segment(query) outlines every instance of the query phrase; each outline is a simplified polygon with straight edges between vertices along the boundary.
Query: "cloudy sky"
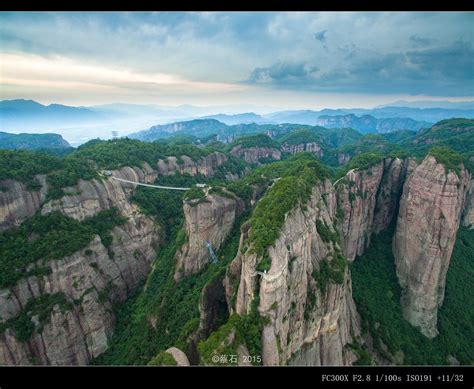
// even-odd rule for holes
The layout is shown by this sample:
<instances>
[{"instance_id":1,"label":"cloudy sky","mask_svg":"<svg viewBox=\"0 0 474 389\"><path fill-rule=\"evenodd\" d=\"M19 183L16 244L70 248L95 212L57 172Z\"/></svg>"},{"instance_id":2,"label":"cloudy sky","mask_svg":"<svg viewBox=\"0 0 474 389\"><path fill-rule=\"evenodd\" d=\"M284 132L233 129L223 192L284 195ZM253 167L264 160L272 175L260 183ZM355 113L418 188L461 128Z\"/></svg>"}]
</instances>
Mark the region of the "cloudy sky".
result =
<instances>
[{"instance_id":1,"label":"cloudy sky","mask_svg":"<svg viewBox=\"0 0 474 389\"><path fill-rule=\"evenodd\" d=\"M297 12L280 13L244 12L222 13L136 13L115 12L99 13L4 13L0 14L0 99L27 98L46 103L56 102L75 105L84 105L120 102L176 105L247 104L288 108L369 107L401 99L417 99L468 100L474 97L474 13L465 12L425 13L391 12L387 13Z\"/></svg>"}]
</instances>

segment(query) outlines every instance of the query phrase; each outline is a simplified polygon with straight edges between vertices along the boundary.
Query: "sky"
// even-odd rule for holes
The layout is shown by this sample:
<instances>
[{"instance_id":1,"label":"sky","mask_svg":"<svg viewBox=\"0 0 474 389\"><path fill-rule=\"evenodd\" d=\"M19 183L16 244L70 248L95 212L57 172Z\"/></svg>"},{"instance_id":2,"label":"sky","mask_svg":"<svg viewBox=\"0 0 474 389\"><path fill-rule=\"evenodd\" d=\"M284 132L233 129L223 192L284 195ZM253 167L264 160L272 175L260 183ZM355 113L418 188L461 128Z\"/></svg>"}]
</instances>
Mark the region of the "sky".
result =
<instances>
[{"instance_id":1,"label":"sky","mask_svg":"<svg viewBox=\"0 0 474 389\"><path fill-rule=\"evenodd\" d=\"M474 93L474 12L203 12L85 12L0 12L0 99L30 98L44 104L94 105L119 102L126 103L172 105L191 104L202 106L250 104L282 108L307 108L370 107L398 100L472 100Z\"/></svg>"}]
</instances>

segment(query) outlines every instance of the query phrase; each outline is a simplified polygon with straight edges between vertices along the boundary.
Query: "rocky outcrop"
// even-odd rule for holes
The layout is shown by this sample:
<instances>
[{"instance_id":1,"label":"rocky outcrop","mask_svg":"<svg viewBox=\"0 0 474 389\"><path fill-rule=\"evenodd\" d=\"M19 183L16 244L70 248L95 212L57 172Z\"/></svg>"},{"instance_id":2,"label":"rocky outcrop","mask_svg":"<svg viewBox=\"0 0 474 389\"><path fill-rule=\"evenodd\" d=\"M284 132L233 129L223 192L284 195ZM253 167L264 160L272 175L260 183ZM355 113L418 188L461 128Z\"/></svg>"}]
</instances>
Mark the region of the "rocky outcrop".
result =
<instances>
[{"instance_id":1,"label":"rocky outcrop","mask_svg":"<svg viewBox=\"0 0 474 389\"><path fill-rule=\"evenodd\" d=\"M377 195L381 182L384 171L384 163L381 162L364 170L350 170L345 177L336 183L338 214L340 227L343 239L344 253L348 260L353 261L357 255L361 255L370 242L370 238L374 227L374 222L375 208L377 201Z\"/></svg>"},{"instance_id":2,"label":"rocky outcrop","mask_svg":"<svg viewBox=\"0 0 474 389\"><path fill-rule=\"evenodd\" d=\"M314 142L309 142L307 143L303 143L294 145L284 144L280 147L283 152L288 152L294 154L302 152L309 152L314 154L320 157L324 156L324 152L320 145L318 143Z\"/></svg>"},{"instance_id":3,"label":"rocky outcrop","mask_svg":"<svg viewBox=\"0 0 474 389\"><path fill-rule=\"evenodd\" d=\"M193 175L200 174L206 177L210 177L214 175L216 169L225 163L228 159L225 154L218 152L214 152L195 161L185 155L180 156L179 158L172 156L164 160L160 159L157 164L157 170L159 175L165 175L165 176L178 173L179 174L186 174Z\"/></svg>"},{"instance_id":4,"label":"rocky outcrop","mask_svg":"<svg viewBox=\"0 0 474 389\"><path fill-rule=\"evenodd\" d=\"M266 320L261 337L262 343L262 356L264 365L284 365L288 364L309 365L350 365L358 358L345 346L359 335L359 321L351 295L351 286L348 266L342 267L340 283L325 279L317 279L323 265L332 266L336 261L341 260L341 249L337 239L328 241L326 235L319 231L317 225L325 224L327 229L336 234L333 224L336 211L336 196L330 181L325 181L313 189L311 198L304 208L297 207L288 213L279 237L268 251L271 265L267 273L257 273L258 264L260 260L245 243L249 229L248 225L243 228L239 251L227 272L225 283L228 301L232 304L235 299L233 311L241 315L250 313L254 299L259 299L258 312Z\"/></svg>"},{"instance_id":5,"label":"rocky outcrop","mask_svg":"<svg viewBox=\"0 0 474 389\"><path fill-rule=\"evenodd\" d=\"M463 225L466 227L473 229L474 227L474 180L471 179L470 186L469 190L466 197L465 206L463 216Z\"/></svg>"},{"instance_id":6,"label":"rocky outcrop","mask_svg":"<svg viewBox=\"0 0 474 389\"><path fill-rule=\"evenodd\" d=\"M255 164L259 163L261 159L266 159L281 160L281 154L280 150L268 147L242 147L242 145L236 145L230 152L232 156L238 157L249 163L253 163Z\"/></svg>"},{"instance_id":7,"label":"rocky outcrop","mask_svg":"<svg viewBox=\"0 0 474 389\"><path fill-rule=\"evenodd\" d=\"M168 348L165 352L169 354L173 357L176 362L177 367L178 366L190 366L189 360L188 359L185 353L179 349L175 347Z\"/></svg>"},{"instance_id":8,"label":"rocky outcrop","mask_svg":"<svg viewBox=\"0 0 474 389\"><path fill-rule=\"evenodd\" d=\"M242 211L244 207L244 202L234 196L225 197L214 193L208 195L202 199L196 200L185 201L183 207L185 218L185 226L187 238L187 242L180 248L176 255L177 263L174 279L177 281L186 276L199 271L210 261L210 256L207 245L208 241L214 251L218 250L231 230L233 226L235 219Z\"/></svg>"},{"instance_id":9,"label":"rocky outcrop","mask_svg":"<svg viewBox=\"0 0 474 389\"><path fill-rule=\"evenodd\" d=\"M49 201L40 211L46 213L57 210L70 217L80 220L112 207L117 208L122 216L127 217L127 222L111 229L112 243L106 248L98 235L84 248L70 256L47 262L52 272L42 276L33 276L22 279L14 286L0 291L0 319L2 323L16 317L23 312L28 303L40 300L43 296L61 294L68 303L67 310L55 305L47 312L43 323L36 323L30 337L26 340L19 341L14 328L7 328L0 336L0 364L84 365L104 351L113 331L115 320L111 304L125 299L128 293L133 290L148 273L155 255L154 248L159 239L159 232L151 219L140 213L137 207L128 201L129 190L117 181L110 179L98 179L90 181L80 181L76 186L64 189L69 194L60 199ZM118 176L142 180L150 180L154 177L145 177L147 172L126 168L114 173ZM46 265L40 260L37 265Z\"/></svg>"},{"instance_id":10,"label":"rocky outcrop","mask_svg":"<svg viewBox=\"0 0 474 389\"><path fill-rule=\"evenodd\" d=\"M451 256L470 179L470 175L467 170L461 168L458 174L452 171L447 171L443 165L438 163L434 157L428 156L408 177L404 185L393 244L398 279L402 288L402 308L404 317L427 337L432 338L437 335L437 312L444 299L445 282Z\"/></svg>"},{"instance_id":11,"label":"rocky outcrop","mask_svg":"<svg viewBox=\"0 0 474 389\"><path fill-rule=\"evenodd\" d=\"M47 192L46 179L45 175L38 175L34 178L41 186L40 190L32 191L28 190L27 185L13 180L8 180L0 181L0 231L19 225L26 219L34 215L45 201Z\"/></svg>"},{"instance_id":12,"label":"rocky outcrop","mask_svg":"<svg viewBox=\"0 0 474 389\"><path fill-rule=\"evenodd\" d=\"M128 200L135 185L116 180L109 178L101 178L88 181L80 179L76 185L62 189L67 195L59 199L49 201L42 207L41 212L43 214L58 210L67 216L80 220L90 217L103 210L109 209L113 207L117 208L122 215L131 216L138 211ZM143 168L131 167L125 167L119 170L111 171L114 177L136 182L151 183L156 179L157 175L147 163Z\"/></svg>"}]
</instances>

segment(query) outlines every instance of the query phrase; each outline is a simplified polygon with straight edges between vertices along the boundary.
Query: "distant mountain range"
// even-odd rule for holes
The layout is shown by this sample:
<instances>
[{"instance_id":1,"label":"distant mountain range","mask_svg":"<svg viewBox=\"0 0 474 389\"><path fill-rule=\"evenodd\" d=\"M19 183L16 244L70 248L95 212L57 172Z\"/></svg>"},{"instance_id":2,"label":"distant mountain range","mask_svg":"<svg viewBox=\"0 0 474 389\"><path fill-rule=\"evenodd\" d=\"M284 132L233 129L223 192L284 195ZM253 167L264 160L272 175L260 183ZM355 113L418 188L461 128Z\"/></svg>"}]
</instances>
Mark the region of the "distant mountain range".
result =
<instances>
[{"instance_id":1,"label":"distant mountain range","mask_svg":"<svg viewBox=\"0 0 474 389\"><path fill-rule=\"evenodd\" d=\"M417 121L407 118L390 118L378 119L369 115L364 115L360 117L352 114L334 116L324 115L310 121L303 124L300 122L273 124L258 124L254 122L249 123L228 125L214 118L198 119L173 123L162 125L156 125L146 130L130 134L129 137L147 141L152 141L157 139L164 138L174 135L192 135L198 137L203 137L215 134L222 140L226 141L237 135L270 131L283 132L287 129L301 128L314 125L329 128L351 128L363 133L387 133L400 130L412 130L416 131L424 128L431 127L432 124L428 122ZM217 115L214 117L220 117L225 116L229 123L235 122L235 117L240 115ZM245 114L248 119L253 118L258 115Z\"/></svg>"},{"instance_id":2,"label":"distant mountain range","mask_svg":"<svg viewBox=\"0 0 474 389\"><path fill-rule=\"evenodd\" d=\"M334 128L349 127L365 133L386 133L397 130L417 130L431 125L439 121L452 118L474 118L474 102L437 102L443 107L431 107L435 102L396 102L389 106L382 106L372 109L353 108L348 109L296 110L278 111L264 114L248 111L236 112L229 107L198 107L190 105L183 105L175 107L155 105L125 104L120 103L82 107L76 107L57 104L43 105L32 100L20 100L0 100L0 131L33 133L42 132L52 132L60 134L72 144L77 145L94 138L110 138L112 130L118 130L120 137L128 134L149 139L170 136L166 134L177 132L185 134L219 133L223 137L270 130L276 126L289 123L296 125L321 126ZM219 123L205 122L201 120L215 120ZM199 123L188 123L200 119ZM138 130L148 128L145 132Z\"/></svg>"},{"instance_id":3,"label":"distant mountain range","mask_svg":"<svg viewBox=\"0 0 474 389\"><path fill-rule=\"evenodd\" d=\"M145 141L152 141L165 138L173 137L179 135L192 135L199 138L203 138L214 135L218 138L216 139L226 143L232 141L235 137L245 135L260 133L269 131L281 134L295 129L308 128L312 126L297 124L258 124L254 123L242 124L228 125L215 119L196 119L192 120L173 123L162 125L155 125L148 129L127 135L128 137Z\"/></svg>"},{"instance_id":4,"label":"distant mountain range","mask_svg":"<svg viewBox=\"0 0 474 389\"><path fill-rule=\"evenodd\" d=\"M61 135L52 133L50 134L13 134L2 132L0 132L0 149L25 149L29 150L40 149L56 149L71 148L71 146Z\"/></svg>"},{"instance_id":5,"label":"distant mountain range","mask_svg":"<svg viewBox=\"0 0 474 389\"><path fill-rule=\"evenodd\" d=\"M360 116L369 115L377 119L388 118L406 118L418 121L423 121L429 123L435 123L442 120L461 117L466 118L474 118L474 109L459 109L437 108L422 108L400 107L389 106L388 107L369 109L361 109L357 108L351 109L324 109L320 111L306 110L299 110L281 111L265 115L261 115L265 118L275 122L281 123L285 122L290 123L298 123L312 125L321 125L320 118L326 116L340 116L352 114Z\"/></svg>"},{"instance_id":6,"label":"distant mountain range","mask_svg":"<svg viewBox=\"0 0 474 389\"><path fill-rule=\"evenodd\" d=\"M107 117L102 113L93 111L89 109L81 107L75 107L57 104L53 104L46 106L38 103L32 100L5 100L0 102L0 129L16 130L25 127L41 127L46 124L52 126L64 124L71 125L79 123L104 121Z\"/></svg>"},{"instance_id":7,"label":"distant mountain range","mask_svg":"<svg viewBox=\"0 0 474 389\"><path fill-rule=\"evenodd\" d=\"M205 116L199 119L214 119L219 121L228 125L245 124L249 124L253 123L258 124L276 124L276 122L272 121L254 113L250 112L251 113L244 113L231 115L227 114L221 114Z\"/></svg>"},{"instance_id":8,"label":"distant mountain range","mask_svg":"<svg viewBox=\"0 0 474 389\"><path fill-rule=\"evenodd\" d=\"M432 123L423 121L418 121L408 118L401 118L397 117L393 118L376 118L370 115L363 115L359 117L353 114L348 114L346 115L339 115L333 116L325 115L318 118L316 124L327 128L351 128L363 133L387 133L402 130L412 130L417 131L423 128L431 127Z\"/></svg>"}]
</instances>

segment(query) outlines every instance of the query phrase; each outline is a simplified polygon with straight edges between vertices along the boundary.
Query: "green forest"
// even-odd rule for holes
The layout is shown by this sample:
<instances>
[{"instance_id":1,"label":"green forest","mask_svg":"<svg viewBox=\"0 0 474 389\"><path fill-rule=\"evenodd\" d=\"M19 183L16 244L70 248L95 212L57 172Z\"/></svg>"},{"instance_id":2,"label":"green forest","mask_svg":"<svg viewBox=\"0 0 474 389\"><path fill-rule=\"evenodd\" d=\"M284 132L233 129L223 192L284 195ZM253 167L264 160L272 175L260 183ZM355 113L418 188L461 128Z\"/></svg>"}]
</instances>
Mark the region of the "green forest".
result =
<instances>
[{"instance_id":1,"label":"green forest","mask_svg":"<svg viewBox=\"0 0 474 389\"><path fill-rule=\"evenodd\" d=\"M400 303L401 292L395 270L395 264L392 252L393 227L373 237L370 246L362 256L355 259L351 266L353 285L353 296L362 320L363 332L372 336L375 348L383 357L397 364L412 365L449 365L448 356L454 357L463 365L474 365L474 296L471 289L474 284L474 231L460 227L447 274L445 300L439 311L438 318L439 335L432 340L425 337L403 318ZM382 346L386 345L388 352Z\"/></svg>"}]
</instances>

